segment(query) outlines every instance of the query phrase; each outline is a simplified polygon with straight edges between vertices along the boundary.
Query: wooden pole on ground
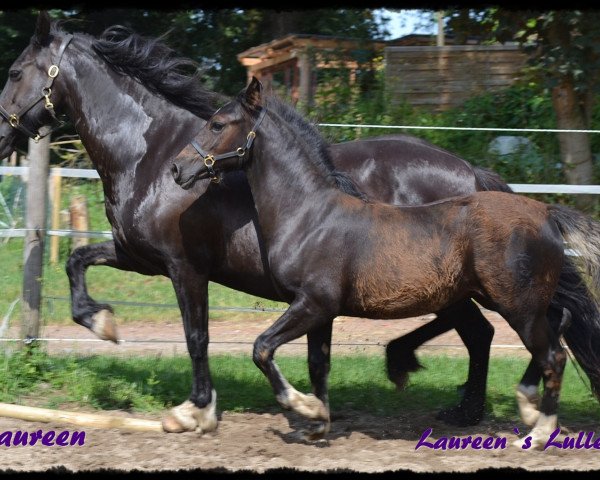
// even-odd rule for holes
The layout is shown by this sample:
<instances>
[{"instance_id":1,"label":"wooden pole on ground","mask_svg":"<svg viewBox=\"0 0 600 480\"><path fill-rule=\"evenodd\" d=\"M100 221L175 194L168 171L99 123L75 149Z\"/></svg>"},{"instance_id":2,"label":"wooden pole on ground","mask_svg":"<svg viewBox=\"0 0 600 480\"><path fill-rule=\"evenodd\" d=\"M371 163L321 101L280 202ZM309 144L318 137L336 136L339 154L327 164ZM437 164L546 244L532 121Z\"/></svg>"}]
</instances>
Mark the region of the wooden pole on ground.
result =
<instances>
[{"instance_id":1,"label":"wooden pole on ground","mask_svg":"<svg viewBox=\"0 0 600 480\"><path fill-rule=\"evenodd\" d=\"M51 175L51 206L52 210L51 219L51 229L56 230L60 229L60 215L61 191L62 177L55 173ZM50 237L50 263L55 265L58 261L59 253L59 243L60 237L55 235Z\"/></svg>"},{"instance_id":2,"label":"wooden pole on ground","mask_svg":"<svg viewBox=\"0 0 600 480\"><path fill-rule=\"evenodd\" d=\"M29 166L26 202L26 211L24 247L23 283L22 300L22 316L21 335L23 339L39 337L44 244L46 228L47 186L50 150L49 145L51 137L47 136L37 143L30 139L28 151Z\"/></svg>"},{"instance_id":3,"label":"wooden pole on ground","mask_svg":"<svg viewBox=\"0 0 600 480\"><path fill-rule=\"evenodd\" d=\"M94 414L56 410L2 403L0 403L0 416L20 419L28 421L62 423L66 423L84 427L101 428L107 429L112 428L151 432L164 432L161 422L157 421L127 417L117 417L101 414Z\"/></svg>"}]
</instances>

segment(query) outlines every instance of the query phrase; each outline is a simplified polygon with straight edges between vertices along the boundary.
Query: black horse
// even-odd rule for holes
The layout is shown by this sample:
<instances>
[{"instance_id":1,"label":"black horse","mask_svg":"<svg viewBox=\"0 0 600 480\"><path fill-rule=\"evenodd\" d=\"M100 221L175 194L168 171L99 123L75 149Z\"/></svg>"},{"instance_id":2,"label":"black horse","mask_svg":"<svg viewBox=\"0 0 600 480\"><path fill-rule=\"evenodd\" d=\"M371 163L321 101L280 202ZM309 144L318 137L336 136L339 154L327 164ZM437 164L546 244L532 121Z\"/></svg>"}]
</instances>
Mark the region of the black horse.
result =
<instances>
[{"instance_id":1,"label":"black horse","mask_svg":"<svg viewBox=\"0 0 600 480\"><path fill-rule=\"evenodd\" d=\"M207 286L209 280L265 298L283 300L270 278L262 241L256 231L257 219L245 174L229 173L221 186L202 180L189 193L172 187L170 168L174 158L198 132L215 109L217 96L203 89L195 77L185 73L190 61L176 57L173 51L155 39L147 39L123 29L112 28L96 39L83 34L69 35L42 13L31 42L11 67L10 76L0 96L1 113L7 120L0 125L0 158L9 154L19 133L35 137L39 128L52 122L56 113L65 113L74 124L104 185L106 214L113 228L114 240L76 249L66 265L71 287L73 320L93 331L102 338L116 340L111 306L96 303L87 293L84 273L89 266L103 265L150 275L167 275L172 281L181 309L193 370L193 386L189 401L174 409L164 424L168 431L215 428L216 421L207 354L208 337ZM509 190L495 174L473 167L456 156L414 137L399 135L329 146L334 165L352 176L371 198L392 203L420 203L486 189ZM469 374L461 404L440 414L447 421L464 425L478 422L483 412L489 348L494 330L473 302L467 301L454 312L447 312L412 333L392 342L387 349L390 377L400 385L418 365L413 352L422 342L456 327L470 354ZM598 378L593 353L600 344L597 311L575 272L563 272L551 314L560 321L563 304L582 319L566 332L567 340L595 386ZM311 379L318 383L322 374L320 346L331 338L329 330L309 334ZM534 366L522 383L531 399L541 376ZM49 109L43 93L48 93Z\"/></svg>"},{"instance_id":2,"label":"black horse","mask_svg":"<svg viewBox=\"0 0 600 480\"><path fill-rule=\"evenodd\" d=\"M372 318L404 318L431 312L449 311L471 298L502 315L520 337L543 375L544 391L536 424L531 432L532 446L543 446L557 426L557 408L566 355L546 316L565 261L564 242L577 250L595 289L600 288L600 223L566 207L547 205L524 197L502 192L482 192L418 206L400 206L368 202L348 178L340 182L320 135L294 109L273 98L263 98L260 83L254 78L246 90L212 116L193 143L203 160L179 158L173 170L177 183L187 190L199 179L214 178L220 173L244 168L252 191L270 270L275 284L290 306L254 343L253 361L269 380L279 404L319 423L312 435L319 436L329 432L330 419L326 381L313 394L303 395L290 385L273 360L277 347L315 330L330 329L334 318L339 315ZM566 326L571 320L570 311L564 308L562 322ZM322 344L322 350L329 350L329 344Z\"/></svg>"}]
</instances>

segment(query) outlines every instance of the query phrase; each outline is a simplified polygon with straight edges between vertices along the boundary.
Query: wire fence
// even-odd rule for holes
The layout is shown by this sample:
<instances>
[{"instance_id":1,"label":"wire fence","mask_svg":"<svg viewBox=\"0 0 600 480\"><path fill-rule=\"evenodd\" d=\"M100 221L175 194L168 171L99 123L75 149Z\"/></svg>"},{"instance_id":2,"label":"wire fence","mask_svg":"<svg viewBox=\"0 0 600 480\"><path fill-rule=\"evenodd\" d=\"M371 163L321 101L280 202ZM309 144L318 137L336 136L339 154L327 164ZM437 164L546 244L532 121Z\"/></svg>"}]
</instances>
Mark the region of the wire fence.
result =
<instances>
[{"instance_id":1,"label":"wire fence","mask_svg":"<svg viewBox=\"0 0 600 480\"><path fill-rule=\"evenodd\" d=\"M589 129L583 130L509 128L423 126L405 125L381 125L330 123L321 123L317 126L329 128L355 128L413 130L455 130L479 132L486 131L521 133L584 133L593 134L600 133L600 130ZM516 184L508 184L516 193L573 194L600 194L600 185L536 184ZM49 236L80 238L112 238L112 231L87 231L67 229L36 229L36 231ZM13 225L0 221L0 238L24 237L32 229L16 228L10 207L0 191L0 206ZM65 178L100 179L98 172L92 169L64 168L50 168L50 176L59 176ZM211 306L209 311L216 311L248 313L283 313L286 309L236 306L230 307ZM111 300L104 300L100 302L139 308L179 308L177 304L169 304ZM29 167L22 166L0 166L0 180L3 176L28 177ZM18 302L18 298L10 306L0 326L0 341L5 342L24 341L16 338L3 338L8 326L8 321ZM165 343L170 344L185 343L185 340L162 340L158 339L138 340L122 339L119 343L123 345L150 344ZM48 342L79 342L83 343L104 342L99 339L38 338L33 340ZM333 345L346 346L384 346L383 344L366 342L356 343L340 342ZM45 302L71 302L69 297L44 296ZM491 347L498 349L524 349L523 345L508 345L498 344ZM430 348L464 348L464 346L452 344L444 345L423 345ZM228 341L211 341L212 344L252 344L252 342ZM289 345L306 345L300 342L290 342ZM567 254L575 254L568 250Z\"/></svg>"}]
</instances>

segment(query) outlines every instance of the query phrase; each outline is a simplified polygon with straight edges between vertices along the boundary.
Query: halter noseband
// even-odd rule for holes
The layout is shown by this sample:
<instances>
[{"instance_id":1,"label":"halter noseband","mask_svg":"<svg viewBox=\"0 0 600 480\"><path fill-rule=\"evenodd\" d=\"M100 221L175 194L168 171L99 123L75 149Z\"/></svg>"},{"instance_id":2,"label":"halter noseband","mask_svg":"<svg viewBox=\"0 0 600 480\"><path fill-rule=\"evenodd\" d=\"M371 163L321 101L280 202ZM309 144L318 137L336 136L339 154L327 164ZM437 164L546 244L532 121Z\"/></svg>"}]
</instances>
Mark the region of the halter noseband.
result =
<instances>
[{"instance_id":1,"label":"halter noseband","mask_svg":"<svg viewBox=\"0 0 600 480\"><path fill-rule=\"evenodd\" d=\"M48 79L45 86L42 89L42 95L23 108L17 113L11 114L0 104L0 116L6 120L12 128L16 129L23 133L30 138L37 142L51 133L56 128L49 128L44 133L40 127L37 132L33 132L23 125L20 121L25 114L41 101L44 100L44 105L55 121L59 122L58 128L64 123L57 118L54 110L54 106L50 99L53 84L60 71L59 66L65 50L74 36L68 33L63 40L57 54L57 61L52 64L47 71Z\"/></svg>"},{"instance_id":2,"label":"halter noseband","mask_svg":"<svg viewBox=\"0 0 600 480\"><path fill-rule=\"evenodd\" d=\"M252 129L247 136L246 144L242 147L237 148L236 150L217 155L213 155L208 153L203 150L196 140L192 140L191 144L197 151L202 158L213 183L219 183L220 181L213 167L216 161L238 157L239 161L239 166L241 167L243 158L250 149L256 136L256 132L265 117L266 112L266 108L263 107Z\"/></svg>"}]
</instances>

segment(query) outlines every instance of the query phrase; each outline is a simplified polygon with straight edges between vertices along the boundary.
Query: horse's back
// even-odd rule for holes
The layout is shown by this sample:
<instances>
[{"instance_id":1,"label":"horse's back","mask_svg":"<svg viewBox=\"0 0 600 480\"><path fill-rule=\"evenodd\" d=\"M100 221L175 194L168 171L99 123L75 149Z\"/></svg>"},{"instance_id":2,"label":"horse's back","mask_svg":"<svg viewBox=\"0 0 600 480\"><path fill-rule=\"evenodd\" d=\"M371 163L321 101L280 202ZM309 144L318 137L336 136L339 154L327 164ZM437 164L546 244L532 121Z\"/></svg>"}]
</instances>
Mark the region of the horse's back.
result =
<instances>
[{"instance_id":1,"label":"horse's back","mask_svg":"<svg viewBox=\"0 0 600 480\"><path fill-rule=\"evenodd\" d=\"M407 135L391 135L363 139L337 144L330 145L329 151L334 165L348 174L358 182L362 191L369 197L388 203L407 205L422 204L453 196L470 194L480 189L474 167L459 157L424 140Z\"/></svg>"}]
</instances>

